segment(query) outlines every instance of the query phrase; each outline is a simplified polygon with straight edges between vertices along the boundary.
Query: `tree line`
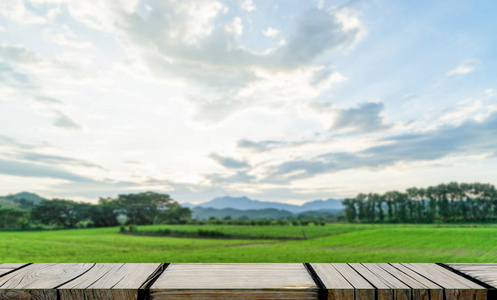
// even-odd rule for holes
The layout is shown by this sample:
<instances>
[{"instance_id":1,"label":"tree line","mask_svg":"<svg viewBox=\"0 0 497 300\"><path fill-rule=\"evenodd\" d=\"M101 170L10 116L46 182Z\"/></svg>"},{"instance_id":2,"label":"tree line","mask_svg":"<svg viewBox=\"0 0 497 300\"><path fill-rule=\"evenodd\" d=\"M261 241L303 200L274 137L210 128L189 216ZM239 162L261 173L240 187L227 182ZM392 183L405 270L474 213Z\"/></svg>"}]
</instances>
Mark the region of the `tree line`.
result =
<instances>
[{"instance_id":1,"label":"tree line","mask_svg":"<svg viewBox=\"0 0 497 300\"><path fill-rule=\"evenodd\" d=\"M345 217L348 222L385 223L422 223L445 222L484 222L497 220L497 191L493 185L481 183L462 183L452 182L447 184L441 184L424 188L409 188L405 192L391 191L382 194L372 193L366 194L360 193L354 198L347 198L342 202L345 207Z\"/></svg>"},{"instance_id":2,"label":"tree line","mask_svg":"<svg viewBox=\"0 0 497 300\"><path fill-rule=\"evenodd\" d=\"M190 209L180 206L178 202L172 200L169 195L152 192L142 192L144 193L126 194L120 195L116 198L100 198L98 204L82 203L64 199L43 200L40 204L35 205L28 200L22 199L18 200L18 207L6 207L0 208L0 229L40 229L46 226L59 228L103 227L132 224L136 225L157 224L185 224L190 220L192 213Z\"/></svg>"}]
</instances>

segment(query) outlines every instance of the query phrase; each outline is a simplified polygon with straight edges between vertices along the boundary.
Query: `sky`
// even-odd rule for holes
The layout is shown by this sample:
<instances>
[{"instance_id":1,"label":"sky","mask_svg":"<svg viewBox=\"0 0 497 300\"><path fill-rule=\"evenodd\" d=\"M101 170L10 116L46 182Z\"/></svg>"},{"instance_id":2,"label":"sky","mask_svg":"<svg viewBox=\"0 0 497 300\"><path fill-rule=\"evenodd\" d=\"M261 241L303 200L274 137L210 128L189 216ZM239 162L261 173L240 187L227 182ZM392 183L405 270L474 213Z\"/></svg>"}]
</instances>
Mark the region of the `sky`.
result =
<instances>
[{"instance_id":1,"label":"sky","mask_svg":"<svg viewBox=\"0 0 497 300\"><path fill-rule=\"evenodd\" d=\"M359 192L382 192L447 183L451 181L497 183L497 33L497 1L461 0L420 1L250 0L217 1L209 0L1 0L0 8L0 195L30 190L43 196L95 202L100 198L145 191L168 193L176 201L198 203L226 195L297 204L312 200L355 196Z\"/></svg>"}]
</instances>

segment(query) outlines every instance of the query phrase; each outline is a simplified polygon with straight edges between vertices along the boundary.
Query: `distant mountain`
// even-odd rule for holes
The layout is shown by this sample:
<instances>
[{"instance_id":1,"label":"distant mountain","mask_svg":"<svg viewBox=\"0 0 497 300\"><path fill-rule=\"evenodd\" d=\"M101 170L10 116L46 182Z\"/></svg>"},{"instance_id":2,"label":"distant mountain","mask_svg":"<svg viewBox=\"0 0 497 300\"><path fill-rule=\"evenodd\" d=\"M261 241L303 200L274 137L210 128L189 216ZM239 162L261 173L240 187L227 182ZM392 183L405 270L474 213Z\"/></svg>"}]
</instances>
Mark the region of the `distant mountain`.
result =
<instances>
[{"instance_id":1,"label":"distant mountain","mask_svg":"<svg viewBox=\"0 0 497 300\"><path fill-rule=\"evenodd\" d=\"M185 203L180 203L180 205L184 207L191 208L196 207L197 205L187 202L183 202Z\"/></svg>"},{"instance_id":2,"label":"distant mountain","mask_svg":"<svg viewBox=\"0 0 497 300\"><path fill-rule=\"evenodd\" d=\"M250 199L246 197L231 197L227 196L225 197L219 197L197 205L196 207L212 208L219 209L223 209L230 208L238 210L258 210L270 208L280 210L285 210L294 213L300 213L306 211L329 210L338 210L343 209L342 200L333 199L323 200L317 200L308 202L300 206L290 204L275 202L269 202ZM191 208L196 206L189 203L184 205Z\"/></svg>"},{"instance_id":3,"label":"distant mountain","mask_svg":"<svg viewBox=\"0 0 497 300\"><path fill-rule=\"evenodd\" d=\"M14 199L15 200L24 199L31 201L36 205L40 204L43 200L48 200L34 193L25 192L21 192L16 194L4 196L0 196L0 199L2 203L6 203L6 201L13 203L15 203Z\"/></svg>"},{"instance_id":4,"label":"distant mountain","mask_svg":"<svg viewBox=\"0 0 497 300\"><path fill-rule=\"evenodd\" d=\"M231 197L227 196L213 199L207 202L199 204L198 206L205 207L209 207L218 209L231 208L240 210L261 209L272 208L282 210L288 210L290 211L295 209L294 205L287 204L274 202L267 202L255 200L250 199L246 197Z\"/></svg>"},{"instance_id":5,"label":"distant mountain","mask_svg":"<svg viewBox=\"0 0 497 300\"><path fill-rule=\"evenodd\" d=\"M332 199L328 199L326 200L316 200L308 202L300 206L302 212L303 211L307 211L326 210L339 210L344 208L342 202L342 200Z\"/></svg>"},{"instance_id":6,"label":"distant mountain","mask_svg":"<svg viewBox=\"0 0 497 300\"><path fill-rule=\"evenodd\" d=\"M192 208L193 213L192 216L194 219L205 220L211 217L215 217L221 220L228 216L233 219L237 219L241 217L245 217L249 219L278 219L295 215L288 211L271 208L258 210L241 210L230 208L219 209L211 208L206 208L197 206L197 207Z\"/></svg>"}]
</instances>

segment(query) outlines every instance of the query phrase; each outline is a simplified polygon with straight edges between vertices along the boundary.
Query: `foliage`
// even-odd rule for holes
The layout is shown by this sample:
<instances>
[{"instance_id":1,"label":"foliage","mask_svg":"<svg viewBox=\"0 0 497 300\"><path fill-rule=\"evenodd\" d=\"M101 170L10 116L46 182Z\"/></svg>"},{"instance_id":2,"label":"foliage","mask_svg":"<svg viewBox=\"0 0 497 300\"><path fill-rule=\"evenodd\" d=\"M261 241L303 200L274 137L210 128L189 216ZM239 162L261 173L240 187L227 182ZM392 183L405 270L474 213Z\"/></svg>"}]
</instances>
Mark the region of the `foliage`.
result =
<instances>
[{"instance_id":1,"label":"foliage","mask_svg":"<svg viewBox=\"0 0 497 300\"><path fill-rule=\"evenodd\" d=\"M15 230L21 229L25 228L28 224L28 211L14 207L4 207L0 209L0 229Z\"/></svg>"},{"instance_id":2,"label":"foliage","mask_svg":"<svg viewBox=\"0 0 497 300\"><path fill-rule=\"evenodd\" d=\"M61 228L103 227L114 226L120 224L117 219L118 215L126 215L127 224L136 224L140 225L151 224L155 222L159 224L184 224L190 221L191 215L190 209L181 206L170 198L168 194L162 194L151 192L131 194L120 195L116 198L100 198L98 204L81 203L64 199L43 200L37 205L34 204L33 200L21 198L14 199L12 203L17 203L18 206L11 209L3 208L3 223L9 221L12 225L8 225L0 226L0 229L13 228L21 228L20 222L41 224L47 226L53 226ZM21 219L20 212L23 212ZM19 209L24 207L26 210Z\"/></svg>"},{"instance_id":3,"label":"foliage","mask_svg":"<svg viewBox=\"0 0 497 300\"><path fill-rule=\"evenodd\" d=\"M98 205L92 205L90 208L90 217L92 221L92 225L96 227L100 227L117 226L118 224L117 218L118 212L118 205L110 198L100 198Z\"/></svg>"},{"instance_id":4,"label":"foliage","mask_svg":"<svg viewBox=\"0 0 497 300\"><path fill-rule=\"evenodd\" d=\"M448 184L441 184L424 189L415 187L407 189L405 193L391 191L382 195L376 194L360 194L354 198L348 198L343 201L345 208L345 216L348 222L365 222L370 223L374 222L407 223L463 222L473 221L484 222L497 219L497 192L494 186L490 184L475 183L469 184L452 182Z\"/></svg>"},{"instance_id":5,"label":"foliage","mask_svg":"<svg viewBox=\"0 0 497 300\"><path fill-rule=\"evenodd\" d=\"M120 194L117 199L113 200L118 208L119 207L128 217L128 224L134 224L138 225L149 224L153 224L153 220L160 211L166 209L173 202L169 195L152 192L143 192L145 193L127 194Z\"/></svg>"},{"instance_id":6,"label":"foliage","mask_svg":"<svg viewBox=\"0 0 497 300\"><path fill-rule=\"evenodd\" d=\"M154 224L184 224L188 222L191 218L192 212L189 208L180 206L178 203L174 202L170 204L166 209L158 212L154 218Z\"/></svg>"},{"instance_id":7,"label":"foliage","mask_svg":"<svg viewBox=\"0 0 497 300\"><path fill-rule=\"evenodd\" d=\"M35 205L34 201L32 200L27 199L23 198L17 198L19 199L14 199L13 202L17 204L17 208L18 207L21 209L30 209L34 207Z\"/></svg>"},{"instance_id":8,"label":"foliage","mask_svg":"<svg viewBox=\"0 0 497 300\"><path fill-rule=\"evenodd\" d=\"M31 210L31 218L33 221L48 225L54 225L69 228L75 228L76 224L89 218L91 204L85 203L80 203L63 199L55 199L51 200L44 200L38 205Z\"/></svg>"}]
</instances>

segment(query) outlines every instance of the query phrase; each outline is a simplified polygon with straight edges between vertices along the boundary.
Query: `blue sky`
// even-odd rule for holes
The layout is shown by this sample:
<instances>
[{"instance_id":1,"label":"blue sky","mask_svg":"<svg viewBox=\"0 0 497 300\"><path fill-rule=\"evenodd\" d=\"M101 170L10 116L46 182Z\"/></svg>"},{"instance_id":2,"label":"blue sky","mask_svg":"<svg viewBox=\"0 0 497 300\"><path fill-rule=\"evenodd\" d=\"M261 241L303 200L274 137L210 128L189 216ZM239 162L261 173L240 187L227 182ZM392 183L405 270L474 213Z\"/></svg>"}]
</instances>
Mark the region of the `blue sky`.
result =
<instances>
[{"instance_id":1,"label":"blue sky","mask_svg":"<svg viewBox=\"0 0 497 300\"><path fill-rule=\"evenodd\" d=\"M7 0L0 4L0 195L27 190L49 197L60 197L93 202L100 197L150 190L167 193L180 202L202 202L218 196L247 196L262 200L296 203L322 198L342 198L362 192L382 192L453 181L497 183L497 37L495 33L497 4L492 1L293 1L135 0L131 1Z\"/></svg>"}]
</instances>

